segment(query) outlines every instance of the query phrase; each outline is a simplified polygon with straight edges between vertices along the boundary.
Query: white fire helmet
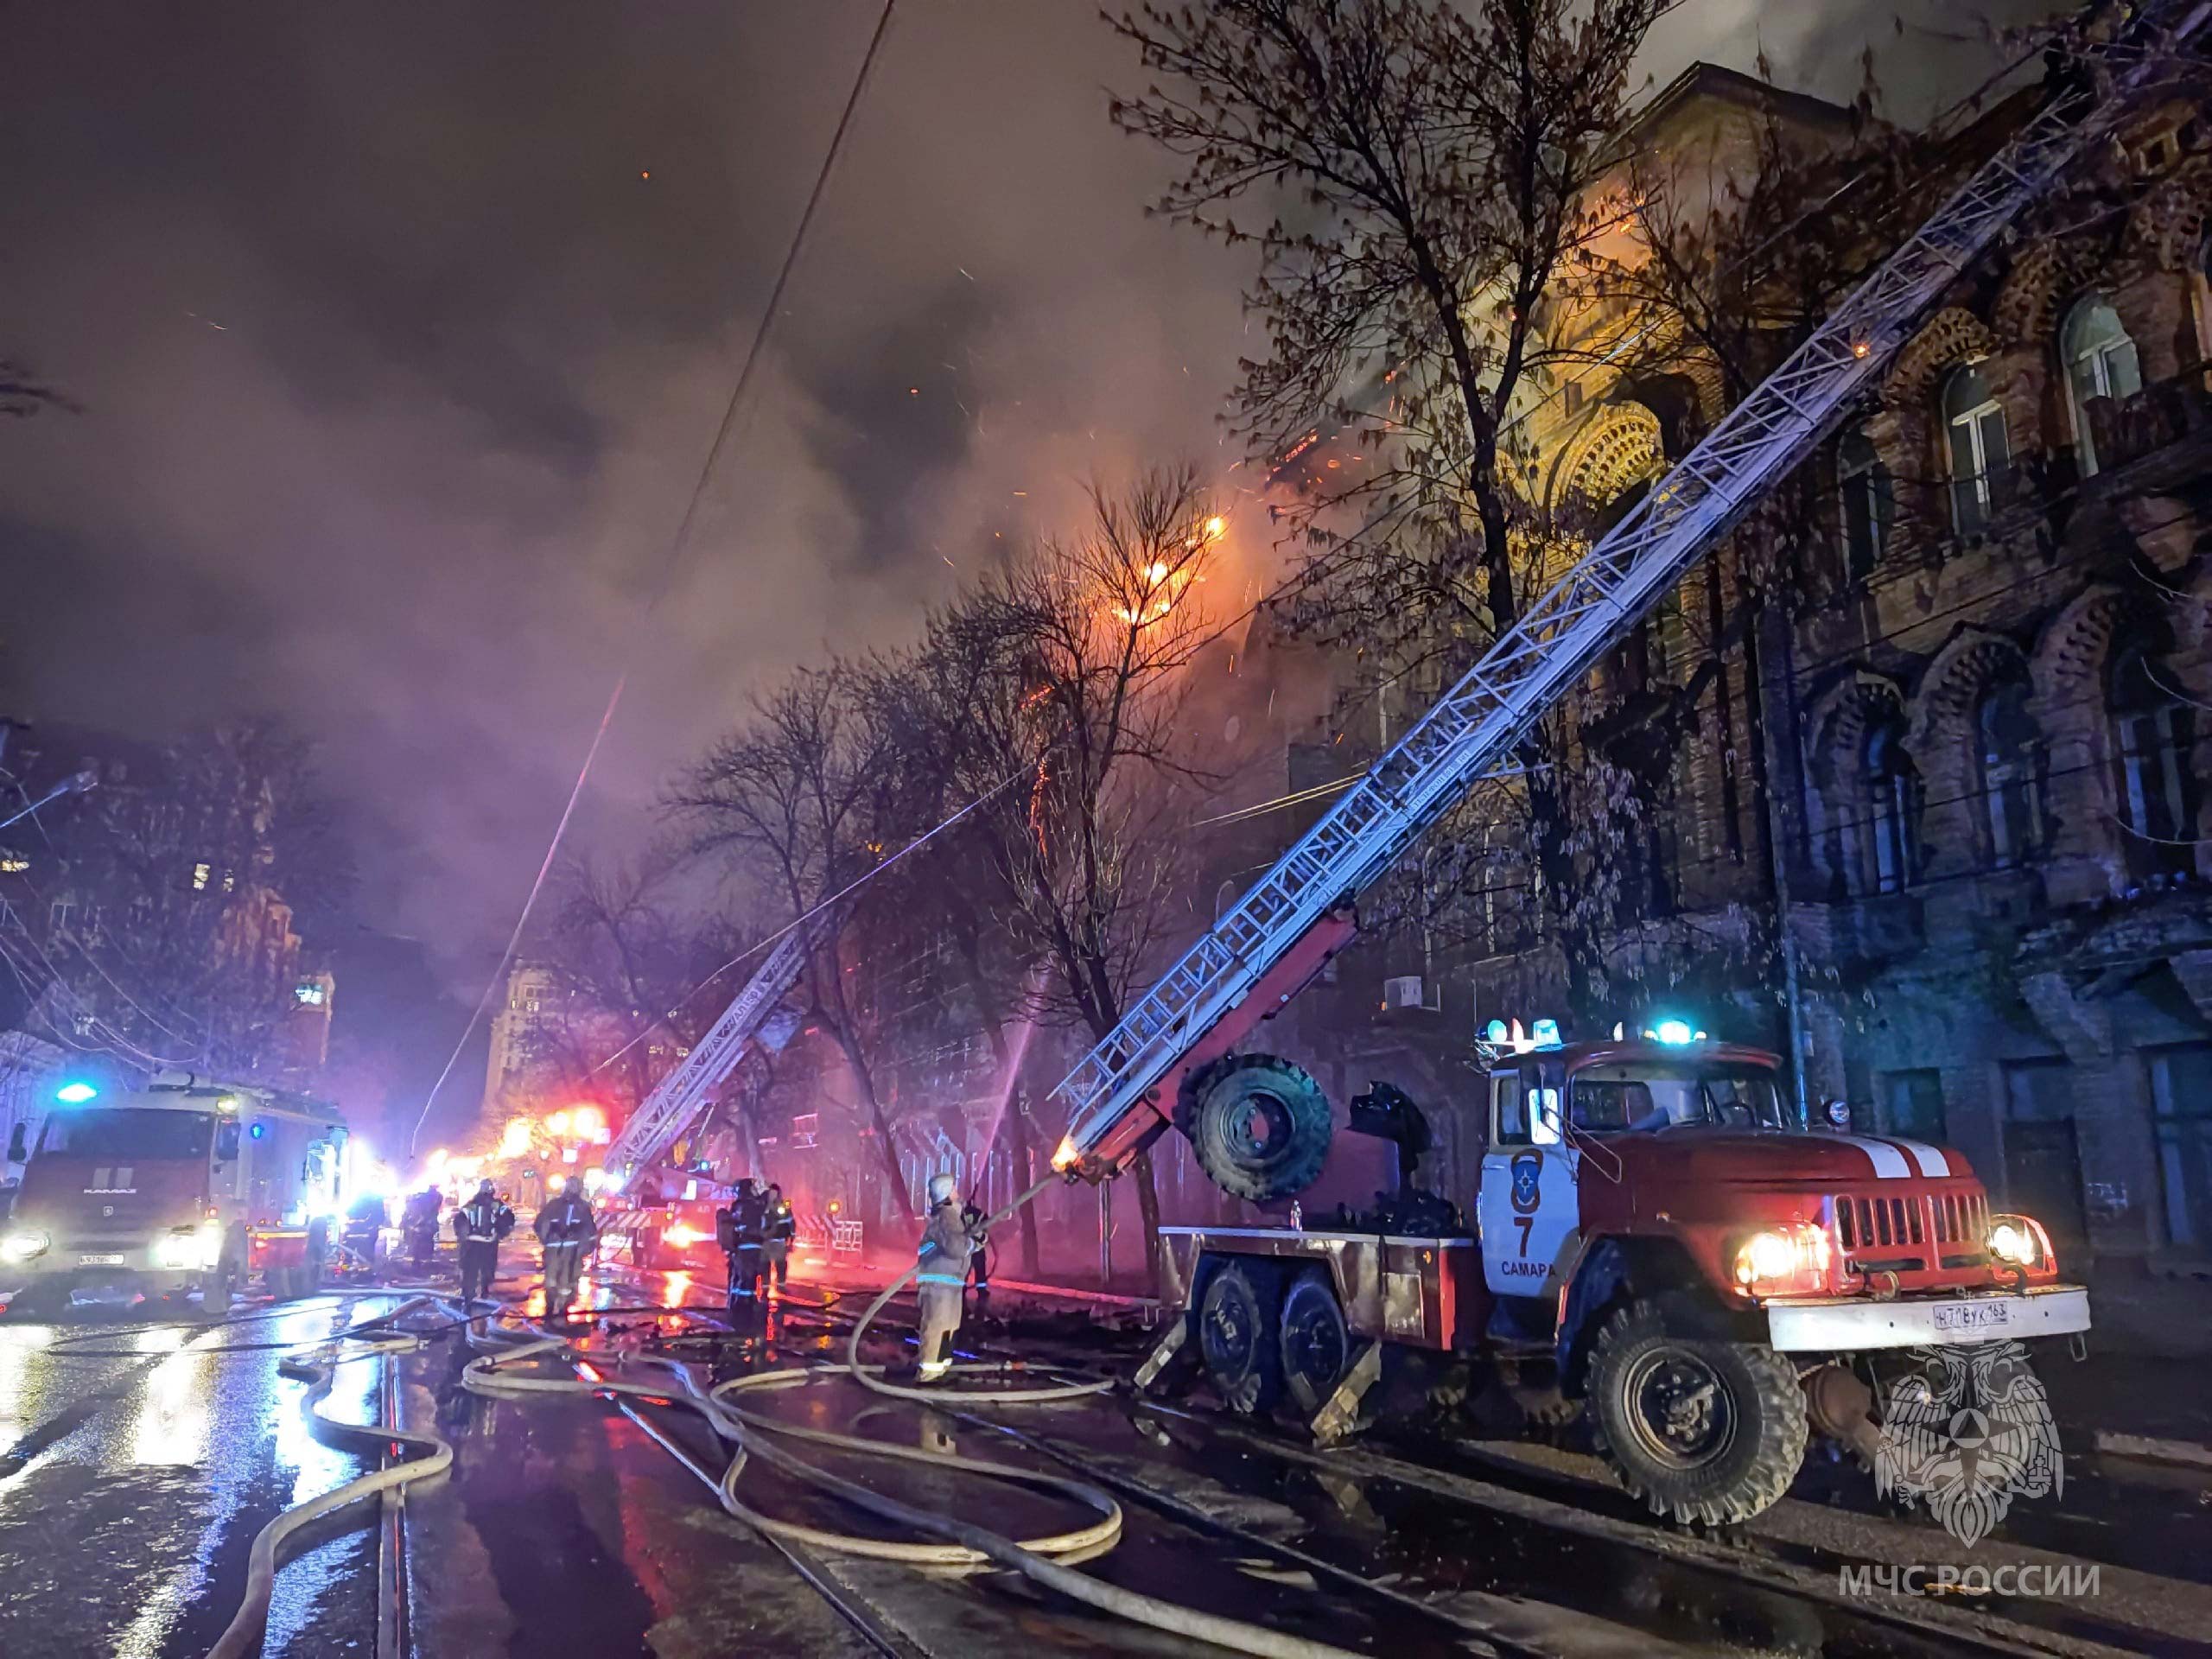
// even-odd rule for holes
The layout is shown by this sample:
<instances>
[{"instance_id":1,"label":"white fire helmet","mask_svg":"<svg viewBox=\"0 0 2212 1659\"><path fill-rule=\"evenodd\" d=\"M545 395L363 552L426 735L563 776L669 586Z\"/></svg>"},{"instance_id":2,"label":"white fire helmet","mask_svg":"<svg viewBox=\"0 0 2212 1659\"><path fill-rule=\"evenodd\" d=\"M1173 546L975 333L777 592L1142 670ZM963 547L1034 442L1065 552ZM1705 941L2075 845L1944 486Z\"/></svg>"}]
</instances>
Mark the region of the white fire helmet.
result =
<instances>
[{"instance_id":1,"label":"white fire helmet","mask_svg":"<svg viewBox=\"0 0 2212 1659\"><path fill-rule=\"evenodd\" d=\"M950 1173L942 1173L932 1176L928 1185L928 1194L932 1207L952 1200L957 1193L955 1177Z\"/></svg>"}]
</instances>

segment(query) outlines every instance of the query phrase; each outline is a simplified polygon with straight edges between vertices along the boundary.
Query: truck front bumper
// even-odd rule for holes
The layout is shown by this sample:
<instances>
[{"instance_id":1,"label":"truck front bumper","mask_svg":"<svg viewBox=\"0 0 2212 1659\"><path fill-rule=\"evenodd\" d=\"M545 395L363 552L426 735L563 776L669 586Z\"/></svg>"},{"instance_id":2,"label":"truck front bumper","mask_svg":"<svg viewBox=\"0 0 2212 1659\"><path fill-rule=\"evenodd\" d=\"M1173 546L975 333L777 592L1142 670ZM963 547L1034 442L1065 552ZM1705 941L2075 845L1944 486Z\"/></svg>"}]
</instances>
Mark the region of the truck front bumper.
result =
<instances>
[{"instance_id":1,"label":"truck front bumper","mask_svg":"<svg viewBox=\"0 0 2212 1659\"><path fill-rule=\"evenodd\" d=\"M1778 1351L1849 1352L1904 1347L1958 1345L2005 1339L2024 1340L2073 1334L2089 1330L2091 1322L2086 1287L2054 1284L2021 1291L1992 1290L1943 1297L1909 1298L1884 1301L1861 1297L1767 1302L1770 1345Z\"/></svg>"}]
</instances>

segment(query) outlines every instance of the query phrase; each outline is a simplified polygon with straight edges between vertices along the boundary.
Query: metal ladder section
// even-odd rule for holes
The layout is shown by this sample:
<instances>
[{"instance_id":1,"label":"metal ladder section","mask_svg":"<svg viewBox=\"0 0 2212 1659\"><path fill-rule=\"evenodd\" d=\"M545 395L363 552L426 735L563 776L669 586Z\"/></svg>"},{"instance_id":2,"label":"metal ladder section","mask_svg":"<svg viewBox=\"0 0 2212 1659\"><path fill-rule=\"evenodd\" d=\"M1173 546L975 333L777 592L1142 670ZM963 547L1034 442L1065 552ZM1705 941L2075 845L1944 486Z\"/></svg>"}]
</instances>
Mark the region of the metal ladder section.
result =
<instances>
[{"instance_id":1,"label":"metal ladder section","mask_svg":"<svg viewBox=\"0 0 2212 1659\"><path fill-rule=\"evenodd\" d=\"M2085 142L2093 113L2078 99L2056 100L1982 166L1781 365L1653 487L1642 504L1580 558L1456 684L1141 998L1053 1091L1069 1111L1069 1135L1055 1163L1065 1168L1094 1149L1162 1076L1326 912L1359 891L1446 812L1480 773L1501 762L1529 727L1586 674L1761 496L1814 452L1895 355L1947 285L2041 194ZM2101 102L2101 111L2150 72L2146 50ZM2199 0L2170 34L2177 41L2197 31L2212 7Z\"/></svg>"},{"instance_id":2,"label":"metal ladder section","mask_svg":"<svg viewBox=\"0 0 2212 1659\"><path fill-rule=\"evenodd\" d=\"M708 1105L710 1092L734 1071L745 1050L781 998L796 983L814 939L816 923L788 931L698 1045L661 1079L608 1147L606 1162L609 1173L623 1179L664 1154Z\"/></svg>"}]
</instances>

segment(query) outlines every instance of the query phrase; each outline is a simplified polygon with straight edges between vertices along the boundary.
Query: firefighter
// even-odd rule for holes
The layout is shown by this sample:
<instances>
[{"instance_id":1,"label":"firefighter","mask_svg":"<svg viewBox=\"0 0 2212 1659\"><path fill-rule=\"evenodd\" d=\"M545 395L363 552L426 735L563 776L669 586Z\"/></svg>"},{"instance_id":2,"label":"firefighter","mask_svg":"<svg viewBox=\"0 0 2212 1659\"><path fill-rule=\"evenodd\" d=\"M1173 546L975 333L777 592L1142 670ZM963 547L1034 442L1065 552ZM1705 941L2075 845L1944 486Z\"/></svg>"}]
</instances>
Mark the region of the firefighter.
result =
<instances>
[{"instance_id":1,"label":"firefighter","mask_svg":"<svg viewBox=\"0 0 2212 1659\"><path fill-rule=\"evenodd\" d=\"M728 1300L733 1312L748 1311L757 1304L764 1269L768 1218L766 1198L752 1177L740 1180L729 1205L716 1216L718 1241L726 1255L728 1268Z\"/></svg>"},{"instance_id":2,"label":"firefighter","mask_svg":"<svg viewBox=\"0 0 2212 1659\"><path fill-rule=\"evenodd\" d=\"M969 1281L976 1294L976 1305L979 1318L988 1314L990 1290L986 1212L971 1199L963 1205L960 1213L961 1224L973 1242L973 1252L969 1258Z\"/></svg>"},{"instance_id":3,"label":"firefighter","mask_svg":"<svg viewBox=\"0 0 2212 1659\"><path fill-rule=\"evenodd\" d=\"M408 1198L404 1210L402 1225L407 1241L412 1265L417 1272L427 1272L435 1255L442 1199L435 1186L423 1189Z\"/></svg>"},{"instance_id":4,"label":"firefighter","mask_svg":"<svg viewBox=\"0 0 2212 1659\"><path fill-rule=\"evenodd\" d=\"M919 1310L919 1380L925 1384L938 1382L950 1370L951 1339L961 1324L963 1296L970 1258L976 1246L958 1203L955 1179L950 1173L932 1176L928 1189L931 1204L927 1229L918 1248L918 1281Z\"/></svg>"},{"instance_id":5,"label":"firefighter","mask_svg":"<svg viewBox=\"0 0 2212 1659\"><path fill-rule=\"evenodd\" d=\"M766 1192L766 1240L764 1252L766 1275L775 1292L780 1295L787 1282L789 1254L796 1230L796 1217L779 1183L771 1182Z\"/></svg>"},{"instance_id":6,"label":"firefighter","mask_svg":"<svg viewBox=\"0 0 2212 1659\"><path fill-rule=\"evenodd\" d=\"M578 1290L584 1259L598 1243L599 1230L592 1208L580 1183L571 1179L550 1202L539 1209L533 1225L543 1248L545 1306L548 1315L565 1311Z\"/></svg>"},{"instance_id":7,"label":"firefighter","mask_svg":"<svg viewBox=\"0 0 2212 1659\"><path fill-rule=\"evenodd\" d=\"M454 1213L452 1225L459 1244L461 1294L465 1305L488 1296L496 1271L498 1246L511 1233L516 1223L512 1210L497 1196L492 1179L482 1179L473 1198Z\"/></svg>"}]
</instances>

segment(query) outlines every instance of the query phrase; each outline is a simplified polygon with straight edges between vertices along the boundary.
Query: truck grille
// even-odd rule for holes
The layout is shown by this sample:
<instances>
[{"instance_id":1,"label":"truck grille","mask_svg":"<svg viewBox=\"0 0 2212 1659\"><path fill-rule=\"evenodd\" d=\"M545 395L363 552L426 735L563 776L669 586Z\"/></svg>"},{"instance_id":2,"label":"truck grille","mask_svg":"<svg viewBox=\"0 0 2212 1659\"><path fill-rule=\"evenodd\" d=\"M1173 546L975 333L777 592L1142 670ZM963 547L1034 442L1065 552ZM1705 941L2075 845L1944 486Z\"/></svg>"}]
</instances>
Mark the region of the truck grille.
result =
<instances>
[{"instance_id":1,"label":"truck grille","mask_svg":"<svg viewBox=\"0 0 2212 1659\"><path fill-rule=\"evenodd\" d=\"M1977 1191L1909 1193L1836 1193L1831 1199L1837 1244L1852 1266L1867 1272L1890 1271L1910 1274L1969 1268L1983 1265L1982 1244L1988 1222L1986 1198Z\"/></svg>"},{"instance_id":2,"label":"truck grille","mask_svg":"<svg viewBox=\"0 0 2212 1659\"><path fill-rule=\"evenodd\" d=\"M1979 1194L1940 1194L1931 1200L1936 1238L1941 1243L1967 1244L1979 1250L1986 1236L1988 1218L1986 1198Z\"/></svg>"}]
</instances>

